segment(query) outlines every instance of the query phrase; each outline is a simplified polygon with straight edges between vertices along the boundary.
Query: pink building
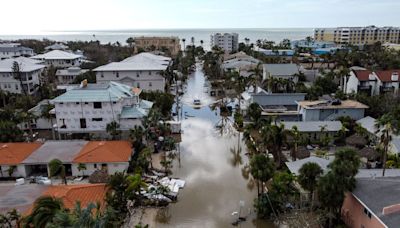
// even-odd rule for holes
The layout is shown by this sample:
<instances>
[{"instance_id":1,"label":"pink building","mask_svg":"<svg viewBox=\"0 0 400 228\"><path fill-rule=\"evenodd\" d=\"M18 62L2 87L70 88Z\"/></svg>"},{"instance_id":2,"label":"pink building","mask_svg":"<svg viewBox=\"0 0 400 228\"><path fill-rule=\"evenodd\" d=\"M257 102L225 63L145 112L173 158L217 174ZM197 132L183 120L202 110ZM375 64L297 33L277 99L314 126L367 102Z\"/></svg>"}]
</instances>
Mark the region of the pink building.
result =
<instances>
[{"instance_id":1,"label":"pink building","mask_svg":"<svg viewBox=\"0 0 400 228\"><path fill-rule=\"evenodd\" d=\"M347 193L342 209L342 219L349 227L356 228L395 228L400 227L400 177L384 177L380 178L361 178L357 179L357 185L355 190L351 193Z\"/></svg>"}]
</instances>

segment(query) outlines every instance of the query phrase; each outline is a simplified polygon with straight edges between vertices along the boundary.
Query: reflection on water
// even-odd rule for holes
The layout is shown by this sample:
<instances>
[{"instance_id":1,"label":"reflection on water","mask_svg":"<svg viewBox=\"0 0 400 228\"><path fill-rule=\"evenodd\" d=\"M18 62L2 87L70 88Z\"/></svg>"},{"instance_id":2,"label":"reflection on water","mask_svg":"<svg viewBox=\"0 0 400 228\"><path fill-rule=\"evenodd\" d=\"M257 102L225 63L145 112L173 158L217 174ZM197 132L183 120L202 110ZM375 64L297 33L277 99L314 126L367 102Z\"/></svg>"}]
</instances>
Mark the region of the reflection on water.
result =
<instances>
[{"instance_id":1,"label":"reflection on water","mask_svg":"<svg viewBox=\"0 0 400 228\"><path fill-rule=\"evenodd\" d=\"M215 124L221 120L218 111L213 111L207 106L197 109L184 104L183 111L188 117L182 121L183 132L181 145L180 166L175 162L172 176L186 180L185 188L179 192L178 202L169 206L165 216L159 215L157 221L157 227L230 227L237 216L232 216L232 212L239 211L239 201L244 201L244 205L241 210L241 216L248 216L246 222L240 224L240 227L273 227L271 224L255 219L256 215L253 209L253 203L256 196L254 189L254 182L249 174L247 156L245 156L246 148L238 134L221 135L215 128ZM193 97L199 96L202 100L209 102L214 101L205 93L199 93L203 91L204 77L200 69L197 69L196 74L189 79L187 92L182 100L190 101Z\"/></svg>"}]
</instances>

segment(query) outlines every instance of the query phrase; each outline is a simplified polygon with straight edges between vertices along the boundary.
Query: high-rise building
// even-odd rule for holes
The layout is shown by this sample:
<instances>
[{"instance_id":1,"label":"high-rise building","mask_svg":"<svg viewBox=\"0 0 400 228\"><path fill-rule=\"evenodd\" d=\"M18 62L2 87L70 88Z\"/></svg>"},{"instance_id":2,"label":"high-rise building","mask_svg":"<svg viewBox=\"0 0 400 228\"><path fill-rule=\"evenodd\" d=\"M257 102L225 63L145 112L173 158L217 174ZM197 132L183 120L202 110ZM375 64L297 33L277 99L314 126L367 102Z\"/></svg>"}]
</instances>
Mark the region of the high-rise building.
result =
<instances>
[{"instance_id":1,"label":"high-rise building","mask_svg":"<svg viewBox=\"0 0 400 228\"><path fill-rule=\"evenodd\" d=\"M226 52L229 53L233 51L237 51L238 49L238 41L239 35L236 33L216 33L211 35L211 47L217 46Z\"/></svg>"},{"instance_id":2,"label":"high-rise building","mask_svg":"<svg viewBox=\"0 0 400 228\"><path fill-rule=\"evenodd\" d=\"M314 34L314 40L319 41L334 42L338 44L346 44L357 45L372 44L377 42L386 43L400 43L400 27L384 27L368 26L366 27L348 27L326 28L319 28L315 29Z\"/></svg>"}]
</instances>

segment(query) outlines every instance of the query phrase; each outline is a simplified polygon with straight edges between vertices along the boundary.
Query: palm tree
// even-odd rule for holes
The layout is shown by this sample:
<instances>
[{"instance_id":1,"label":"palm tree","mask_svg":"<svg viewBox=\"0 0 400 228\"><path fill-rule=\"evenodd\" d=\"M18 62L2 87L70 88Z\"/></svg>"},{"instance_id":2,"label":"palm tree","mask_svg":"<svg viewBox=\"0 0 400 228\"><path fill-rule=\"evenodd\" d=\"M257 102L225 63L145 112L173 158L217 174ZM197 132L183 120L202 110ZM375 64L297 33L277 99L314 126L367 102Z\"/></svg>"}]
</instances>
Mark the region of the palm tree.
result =
<instances>
[{"instance_id":1,"label":"palm tree","mask_svg":"<svg viewBox=\"0 0 400 228\"><path fill-rule=\"evenodd\" d=\"M130 132L129 137L133 144L134 145L136 145L138 143L142 144L142 143L144 132L143 128L140 126L135 125L133 129L130 129Z\"/></svg>"},{"instance_id":2,"label":"palm tree","mask_svg":"<svg viewBox=\"0 0 400 228\"><path fill-rule=\"evenodd\" d=\"M9 178L10 177L11 177L14 173L17 167L18 166L13 165L9 166L8 171Z\"/></svg>"},{"instance_id":3,"label":"palm tree","mask_svg":"<svg viewBox=\"0 0 400 228\"><path fill-rule=\"evenodd\" d=\"M256 89L256 87L262 84L263 78L263 67L262 63L258 63L256 67L250 70L251 74L250 75L251 78L253 83L254 89Z\"/></svg>"},{"instance_id":4,"label":"palm tree","mask_svg":"<svg viewBox=\"0 0 400 228\"><path fill-rule=\"evenodd\" d=\"M183 51L187 50L186 49L185 45L186 39L184 38L182 39L183 47Z\"/></svg>"},{"instance_id":5,"label":"palm tree","mask_svg":"<svg viewBox=\"0 0 400 228\"><path fill-rule=\"evenodd\" d=\"M32 125L33 121L37 119L38 117L31 113L32 112L27 112L23 111L18 113L18 118L24 123L26 123L29 130L30 137L33 137L33 132Z\"/></svg>"},{"instance_id":6,"label":"palm tree","mask_svg":"<svg viewBox=\"0 0 400 228\"><path fill-rule=\"evenodd\" d=\"M255 179L257 180L257 184L258 196L260 195L260 181L261 183L261 193L265 192L264 191L264 186L263 188L264 183L271 179L273 176L275 171L275 167L274 163L270 160L270 158L264 154L254 154L250 161L250 172L254 178Z\"/></svg>"},{"instance_id":7,"label":"palm tree","mask_svg":"<svg viewBox=\"0 0 400 228\"><path fill-rule=\"evenodd\" d=\"M263 140L273 155L276 162L277 162L278 166L282 166L282 148L284 144L285 144L287 140L287 136L290 132L286 130L285 129L283 124L278 125L274 124L274 125L267 124L262 128L261 133Z\"/></svg>"},{"instance_id":8,"label":"palm tree","mask_svg":"<svg viewBox=\"0 0 400 228\"><path fill-rule=\"evenodd\" d=\"M296 161L297 157L298 148L298 144L301 138L300 132L299 131L297 127L298 126L293 126L290 133L291 133L291 135L293 139L294 147L292 155L292 160L295 161Z\"/></svg>"},{"instance_id":9,"label":"palm tree","mask_svg":"<svg viewBox=\"0 0 400 228\"><path fill-rule=\"evenodd\" d=\"M392 134L394 133L394 129L392 123L394 120L390 114L385 114L380 118L376 120L376 128L379 129L383 126L383 129L378 131L377 133L381 132L380 140L380 144L383 148L382 162L383 168L382 172L382 176L385 176L386 166L386 162L389 150L389 145L392 139Z\"/></svg>"},{"instance_id":10,"label":"palm tree","mask_svg":"<svg viewBox=\"0 0 400 228\"><path fill-rule=\"evenodd\" d=\"M134 174L136 175L131 175L127 177L128 185L127 189L125 190L128 192L134 192L138 195L138 199L140 203L141 197L141 188L147 188L147 184L143 181L141 175L139 174Z\"/></svg>"},{"instance_id":11,"label":"palm tree","mask_svg":"<svg viewBox=\"0 0 400 228\"><path fill-rule=\"evenodd\" d=\"M111 121L113 122L108 123L106 127L106 131L111 135L112 139L112 140L116 140L116 139L120 134L121 133L119 129L120 125L115 121Z\"/></svg>"},{"instance_id":12,"label":"palm tree","mask_svg":"<svg viewBox=\"0 0 400 228\"><path fill-rule=\"evenodd\" d=\"M79 163L77 167L78 171L82 171L82 176L84 176L84 170L86 170L87 169L86 164L82 163Z\"/></svg>"},{"instance_id":13,"label":"palm tree","mask_svg":"<svg viewBox=\"0 0 400 228\"><path fill-rule=\"evenodd\" d=\"M49 196L42 196L35 201L33 209L31 214L26 217L23 222L25 226L23 227L30 227L45 228L47 224L49 224L53 219L57 213L62 211L65 210L64 207L62 200L58 198Z\"/></svg>"},{"instance_id":14,"label":"palm tree","mask_svg":"<svg viewBox=\"0 0 400 228\"><path fill-rule=\"evenodd\" d=\"M246 46L248 46L250 41L250 39L246 37L244 40L246 44Z\"/></svg>"},{"instance_id":15,"label":"palm tree","mask_svg":"<svg viewBox=\"0 0 400 228\"><path fill-rule=\"evenodd\" d=\"M314 190L316 189L317 185L318 178L322 175L323 171L320 166L316 163L310 162L308 162L301 167L299 171L298 181L302 188L310 192L311 207L311 211L313 207Z\"/></svg>"},{"instance_id":16,"label":"palm tree","mask_svg":"<svg viewBox=\"0 0 400 228\"><path fill-rule=\"evenodd\" d=\"M20 83L21 90L22 90L24 95L26 96L27 94L27 92L24 86L23 85L23 81L24 79L22 75L21 68L18 62L16 61L14 61L12 66L12 70L14 79L18 80Z\"/></svg>"},{"instance_id":17,"label":"palm tree","mask_svg":"<svg viewBox=\"0 0 400 228\"><path fill-rule=\"evenodd\" d=\"M50 161L48 165L49 166L50 176L51 177L57 176L61 177L65 185L67 185L66 174L65 166L63 164L59 159L54 159Z\"/></svg>"},{"instance_id":18,"label":"palm tree","mask_svg":"<svg viewBox=\"0 0 400 228\"><path fill-rule=\"evenodd\" d=\"M202 40L200 40L200 43L203 48L204 41Z\"/></svg>"}]
</instances>

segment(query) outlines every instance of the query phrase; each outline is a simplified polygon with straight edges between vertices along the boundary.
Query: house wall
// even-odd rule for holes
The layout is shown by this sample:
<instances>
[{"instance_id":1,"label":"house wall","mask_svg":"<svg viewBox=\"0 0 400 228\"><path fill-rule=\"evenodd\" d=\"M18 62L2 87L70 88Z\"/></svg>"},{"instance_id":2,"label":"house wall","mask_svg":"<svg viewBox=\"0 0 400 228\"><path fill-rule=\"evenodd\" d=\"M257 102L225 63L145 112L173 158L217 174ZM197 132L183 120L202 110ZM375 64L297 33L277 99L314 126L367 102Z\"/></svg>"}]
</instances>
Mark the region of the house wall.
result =
<instances>
[{"instance_id":1,"label":"house wall","mask_svg":"<svg viewBox=\"0 0 400 228\"><path fill-rule=\"evenodd\" d=\"M355 74L353 73L355 72L350 72L350 74L349 78L347 82L346 89L346 94L350 94L353 93L357 94L358 90L359 81Z\"/></svg>"},{"instance_id":2,"label":"house wall","mask_svg":"<svg viewBox=\"0 0 400 228\"><path fill-rule=\"evenodd\" d=\"M137 87L142 89L146 91L164 91L165 87L165 78L161 75L163 71L96 71L96 77L97 83L107 83L113 81L119 82L133 87Z\"/></svg>"},{"instance_id":3,"label":"house wall","mask_svg":"<svg viewBox=\"0 0 400 228\"><path fill-rule=\"evenodd\" d=\"M11 93L22 94L23 92L19 80L14 79L13 74L13 72L1 72L0 75L0 90L6 91ZM23 81L23 85L25 89L25 91L29 94L33 94L36 90L35 85L39 85L39 79L42 72L42 70L35 70L37 71L25 72L21 74L27 79Z\"/></svg>"},{"instance_id":4,"label":"house wall","mask_svg":"<svg viewBox=\"0 0 400 228\"><path fill-rule=\"evenodd\" d=\"M81 62L79 58L75 59L45 59L45 63L47 66L51 66L51 65L58 68L64 68L74 66L80 66Z\"/></svg>"},{"instance_id":5,"label":"house wall","mask_svg":"<svg viewBox=\"0 0 400 228\"><path fill-rule=\"evenodd\" d=\"M26 177L26 173L25 166L23 165L17 165L17 167L14 171L12 175L12 177ZM9 177L8 172L10 165L0 165L2 173L0 176L7 177Z\"/></svg>"},{"instance_id":6,"label":"house wall","mask_svg":"<svg viewBox=\"0 0 400 228\"><path fill-rule=\"evenodd\" d=\"M141 119L120 119L120 129L123 130L127 130L132 129L136 126L142 126L142 124Z\"/></svg>"},{"instance_id":7,"label":"house wall","mask_svg":"<svg viewBox=\"0 0 400 228\"><path fill-rule=\"evenodd\" d=\"M364 213L364 207L351 193L347 193L342 207L342 217L347 226L353 228L358 228L362 227L369 228L385 228L384 224L382 224L374 214L370 212L371 213L371 217Z\"/></svg>"},{"instance_id":8,"label":"house wall","mask_svg":"<svg viewBox=\"0 0 400 228\"><path fill-rule=\"evenodd\" d=\"M365 111L364 109L308 109L300 108L300 113L303 117L303 121L319 121L336 120L340 117L344 116L348 116L355 120L363 119Z\"/></svg>"},{"instance_id":9,"label":"house wall","mask_svg":"<svg viewBox=\"0 0 400 228\"><path fill-rule=\"evenodd\" d=\"M22 56L32 56L34 54L33 51L34 50L24 50L26 51L22 50L18 50L20 51L0 51L0 59L10 58Z\"/></svg>"},{"instance_id":10,"label":"house wall","mask_svg":"<svg viewBox=\"0 0 400 228\"><path fill-rule=\"evenodd\" d=\"M122 162L118 163L85 163L86 167L86 170L83 170L83 174L86 175L90 175L97 170L100 170L102 166L102 164L107 164L107 168L109 176L110 175L114 174L117 172L122 172L127 170L129 166L129 162ZM79 163L73 163L72 166L72 176L82 176L82 171L79 171L78 168ZM96 168L94 167L97 166Z\"/></svg>"}]
</instances>

